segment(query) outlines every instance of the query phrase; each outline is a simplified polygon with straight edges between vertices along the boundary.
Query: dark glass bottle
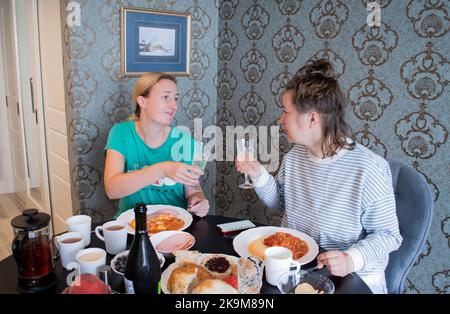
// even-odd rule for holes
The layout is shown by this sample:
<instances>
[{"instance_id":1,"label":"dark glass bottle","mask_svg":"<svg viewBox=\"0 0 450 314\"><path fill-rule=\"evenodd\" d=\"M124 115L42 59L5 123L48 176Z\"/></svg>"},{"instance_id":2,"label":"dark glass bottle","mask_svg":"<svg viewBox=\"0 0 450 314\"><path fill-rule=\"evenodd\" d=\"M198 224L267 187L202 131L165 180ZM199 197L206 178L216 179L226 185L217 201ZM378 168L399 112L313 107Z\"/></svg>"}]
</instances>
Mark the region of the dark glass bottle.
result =
<instances>
[{"instance_id":1,"label":"dark glass bottle","mask_svg":"<svg viewBox=\"0 0 450 314\"><path fill-rule=\"evenodd\" d=\"M146 205L142 203L138 203L135 207L135 234L128 256L125 271L125 285L127 293L144 294L160 294L160 283L161 273L159 260L147 233L147 210Z\"/></svg>"}]
</instances>

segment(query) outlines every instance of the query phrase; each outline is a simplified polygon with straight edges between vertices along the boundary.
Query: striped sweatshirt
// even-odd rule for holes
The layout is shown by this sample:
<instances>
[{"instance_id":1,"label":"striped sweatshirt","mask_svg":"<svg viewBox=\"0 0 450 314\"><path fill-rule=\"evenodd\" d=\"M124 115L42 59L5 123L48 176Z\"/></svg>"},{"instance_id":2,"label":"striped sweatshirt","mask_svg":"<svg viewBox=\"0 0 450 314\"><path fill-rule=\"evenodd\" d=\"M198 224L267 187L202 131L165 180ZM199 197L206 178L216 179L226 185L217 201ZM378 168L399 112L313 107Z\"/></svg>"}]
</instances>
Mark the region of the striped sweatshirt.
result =
<instances>
[{"instance_id":1,"label":"striped sweatshirt","mask_svg":"<svg viewBox=\"0 0 450 314\"><path fill-rule=\"evenodd\" d=\"M373 291L380 291L379 286L385 287L384 271L388 263L389 253L397 249L403 241L399 231L390 167L387 161L360 144L356 144L354 150L342 149L332 157L324 159L314 157L305 146L297 145L284 157L276 179L265 170L254 180L255 190L262 201L270 208L283 211L282 226L296 229L309 235L322 247L327 250L341 250L350 255L353 261L355 271Z\"/></svg>"}]
</instances>

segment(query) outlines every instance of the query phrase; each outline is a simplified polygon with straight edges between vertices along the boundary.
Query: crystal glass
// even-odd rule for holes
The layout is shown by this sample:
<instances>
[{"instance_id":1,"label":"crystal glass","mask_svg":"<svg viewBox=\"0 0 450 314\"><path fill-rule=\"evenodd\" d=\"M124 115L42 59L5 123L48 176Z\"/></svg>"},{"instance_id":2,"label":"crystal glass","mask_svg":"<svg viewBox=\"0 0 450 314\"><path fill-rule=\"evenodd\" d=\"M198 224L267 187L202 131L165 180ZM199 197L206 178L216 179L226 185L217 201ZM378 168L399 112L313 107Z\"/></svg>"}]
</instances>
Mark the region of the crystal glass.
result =
<instances>
[{"instance_id":1,"label":"crystal glass","mask_svg":"<svg viewBox=\"0 0 450 314\"><path fill-rule=\"evenodd\" d=\"M319 293L329 294L333 294L335 289L333 282L328 278L321 274L315 271L295 270L291 270L279 276L277 286L281 293L286 294L291 294L295 293L295 289L302 283L308 283Z\"/></svg>"},{"instance_id":2,"label":"crystal glass","mask_svg":"<svg viewBox=\"0 0 450 314\"><path fill-rule=\"evenodd\" d=\"M253 160L254 156L253 147L253 141L249 140L244 139L246 138L240 138L242 139L238 139L236 144L237 146L237 160L242 161L248 161ZM247 173L244 173L244 183L239 185L239 188L244 189L251 189L255 186L250 182L249 177Z\"/></svg>"},{"instance_id":3,"label":"crystal glass","mask_svg":"<svg viewBox=\"0 0 450 314\"><path fill-rule=\"evenodd\" d=\"M194 154L193 161L192 165L198 168L202 171L204 171L209 157L209 154L204 153L203 150L203 143L201 142L196 141L194 144Z\"/></svg>"},{"instance_id":4,"label":"crystal glass","mask_svg":"<svg viewBox=\"0 0 450 314\"><path fill-rule=\"evenodd\" d=\"M237 263L238 281L238 289L241 294L259 294L262 286L262 280L264 269L264 262L260 259L256 257L251 256L246 258L240 257Z\"/></svg>"}]
</instances>

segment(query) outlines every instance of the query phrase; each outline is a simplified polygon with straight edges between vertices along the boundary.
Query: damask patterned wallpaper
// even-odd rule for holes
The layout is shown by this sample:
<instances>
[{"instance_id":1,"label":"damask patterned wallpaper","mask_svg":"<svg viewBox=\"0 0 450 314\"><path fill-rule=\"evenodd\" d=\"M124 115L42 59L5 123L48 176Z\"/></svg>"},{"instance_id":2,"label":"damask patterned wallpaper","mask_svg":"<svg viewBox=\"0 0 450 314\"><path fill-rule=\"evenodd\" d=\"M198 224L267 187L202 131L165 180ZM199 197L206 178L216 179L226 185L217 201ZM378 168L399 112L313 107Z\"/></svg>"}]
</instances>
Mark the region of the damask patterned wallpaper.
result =
<instances>
[{"instance_id":1,"label":"damask patterned wallpaper","mask_svg":"<svg viewBox=\"0 0 450 314\"><path fill-rule=\"evenodd\" d=\"M117 204L108 200L103 190L102 175L104 163L103 149L108 131L113 124L124 119L133 109L130 99L135 79L120 77L120 5L192 12L191 76L179 79L180 101L175 123L191 126L194 117L203 117L203 125L215 124L223 127L241 125L269 126L275 124L281 111L279 97L283 87L301 65L310 59L324 57L330 59L343 86L348 92L350 105L347 112L356 140L384 157L393 158L413 166L427 181L434 195L435 209L432 226L426 247L407 279L406 293L448 293L449 282L450 214L450 196L448 177L450 173L448 132L450 127L450 116L448 110L450 71L450 4L449 0L378 0L381 5L381 27L370 27L366 24L368 0L94 0L78 0L81 6L81 27L68 27L64 24L66 99L71 150L69 154L72 174L74 207L92 216L97 221L109 219L115 211ZM271 213L261 204L252 190L241 190L236 187L242 180L230 162L209 163L204 188L216 213L265 223L280 224L280 213ZM281 134L280 145L282 155L290 149L285 137ZM67 0L60 0L65 21Z\"/></svg>"},{"instance_id":2,"label":"damask patterned wallpaper","mask_svg":"<svg viewBox=\"0 0 450 314\"><path fill-rule=\"evenodd\" d=\"M131 96L136 78L120 77L120 31L121 27L120 14L121 6L171 10L181 12L188 12L192 13L191 34L191 50L190 77L178 77L178 87L180 98L174 124L193 128L193 119L202 117L205 125L212 124L216 110L216 95L213 80L217 72L217 49L211 44L217 36L218 25L217 10L213 1L141 0L137 1L119 0L77 0L81 8L81 27L70 27L65 23L67 14L66 7L70 1L61 0L61 11L63 21L65 52L64 61L66 85L66 105L68 114L69 154L73 189L72 197L76 211L91 215L96 222L110 220L118 209L118 202L108 200L104 191L103 183L104 155L103 150L110 128L117 122L124 121L134 110L134 106L131 102ZM214 199L210 193L215 181L215 166L211 162L206 169L203 183L204 189L214 208Z\"/></svg>"},{"instance_id":3,"label":"damask patterned wallpaper","mask_svg":"<svg viewBox=\"0 0 450 314\"><path fill-rule=\"evenodd\" d=\"M222 0L219 7L219 36L221 43L218 50L219 64L218 113L217 117L219 125L274 125L281 111L279 97L283 87L301 65L311 59L326 57L333 63L338 76L349 97L348 119L353 129L356 140L382 156L399 160L414 167L427 181L434 195L435 207L433 222L426 247L408 277L406 284L406 293L449 293L450 227L449 159L450 149L448 138L450 116L448 108L450 96L450 31L450 0L379 1L381 7L381 26L369 27L366 22L369 12L365 8L369 0L342 1L338 0L270 0L264 1ZM252 190L241 190L236 186L242 179L229 162L217 163L217 181L214 191L218 213L267 223L280 224L280 216L269 211L261 204ZM283 135L280 141L282 154L290 149Z\"/></svg>"}]
</instances>

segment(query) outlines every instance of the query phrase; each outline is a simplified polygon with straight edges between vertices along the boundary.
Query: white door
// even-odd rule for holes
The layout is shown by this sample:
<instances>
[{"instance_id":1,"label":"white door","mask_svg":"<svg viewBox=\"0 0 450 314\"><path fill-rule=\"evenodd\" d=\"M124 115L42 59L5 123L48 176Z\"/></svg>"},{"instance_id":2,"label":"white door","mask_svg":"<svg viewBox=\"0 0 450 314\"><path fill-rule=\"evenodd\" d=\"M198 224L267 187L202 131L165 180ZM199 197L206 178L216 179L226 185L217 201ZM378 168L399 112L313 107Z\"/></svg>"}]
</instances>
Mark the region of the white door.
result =
<instances>
[{"instance_id":1,"label":"white door","mask_svg":"<svg viewBox=\"0 0 450 314\"><path fill-rule=\"evenodd\" d=\"M27 174L29 181L28 189L39 188L41 184L41 166L40 135L38 125L37 105L36 91L35 89L37 80L36 73L36 49L34 41L34 34L38 27L34 24L32 0L20 0L15 2L16 8L16 29L17 39L20 89L22 103L21 110L24 126L25 152Z\"/></svg>"},{"instance_id":2,"label":"white door","mask_svg":"<svg viewBox=\"0 0 450 314\"><path fill-rule=\"evenodd\" d=\"M14 26L13 1L9 0L0 0L1 10L1 16L2 22L0 30L1 34L1 48L2 50L5 79L6 95L9 133L11 145L12 169L12 174L14 186L14 190L26 206L27 200L27 186L26 182L27 174L26 163L24 151L24 140L22 115L19 102L19 93L17 83L17 76L16 43L14 37Z\"/></svg>"},{"instance_id":3,"label":"white door","mask_svg":"<svg viewBox=\"0 0 450 314\"><path fill-rule=\"evenodd\" d=\"M5 62L3 46L4 32L4 19L3 6L0 4L0 135L0 150L3 154L0 154L0 194L9 193L14 192L14 188L12 176L12 164L10 143L8 115L9 113L7 105L6 90L6 81L5 68L4 66Z\"/></svg>"},{"instance_id":4,"label":"white door","mask_svg":"<svg viewBox=\"0 0 450 314\"><path fill-rule=\"evenodd\" d=\"M28 172L33 173L31 159L29 158L30 169L27 168L26 149L28 144L42 143L32 160L41 160L40 169L41 188L44 192L44 202L38 208L52 214L55 232L59 233L65 230L65 220L73 215L68 147L67 125L66 121L63 66L62 32L60 0L0 0L1 15L0 26L0 47L4 68L4 80L0 68L0 85L4 84L8 101L7 114L7 129L10 134L12 167L10 165L14 190L23 200L25 206L35 206L36 202L31 192L36 189L27 189L27 185L32 188L39 181L28 179ZM24 44L20 42L25 36L19 34L20 30L28 33L28 43ZM37 53L29 56L30 60L23 60L28 49ZM0 134L0 142L8 134ZM33 105L31 89L36 99ZM0 160L6 152L0 150ZM34 127L31 132L25 133L30 127ZM23 16L28 16L28 21L23 20ZM0 118L0 122L5 119L4 114ZM34 85L29 83L32 76ZM30 72L22 72L25 67ZM0 176L4 175L0 167ZM2 103L0 99L0 114ZM26 135L28 140L26 145Z\"/></svg>"}]
</instances>

